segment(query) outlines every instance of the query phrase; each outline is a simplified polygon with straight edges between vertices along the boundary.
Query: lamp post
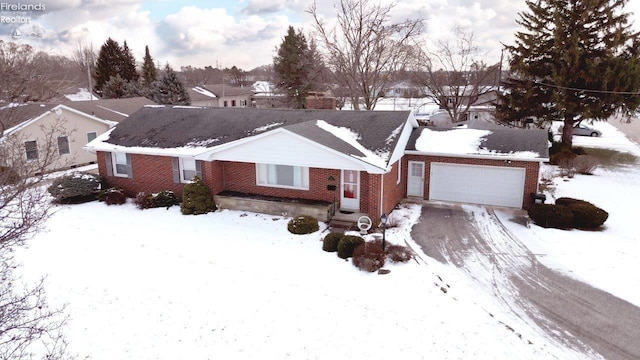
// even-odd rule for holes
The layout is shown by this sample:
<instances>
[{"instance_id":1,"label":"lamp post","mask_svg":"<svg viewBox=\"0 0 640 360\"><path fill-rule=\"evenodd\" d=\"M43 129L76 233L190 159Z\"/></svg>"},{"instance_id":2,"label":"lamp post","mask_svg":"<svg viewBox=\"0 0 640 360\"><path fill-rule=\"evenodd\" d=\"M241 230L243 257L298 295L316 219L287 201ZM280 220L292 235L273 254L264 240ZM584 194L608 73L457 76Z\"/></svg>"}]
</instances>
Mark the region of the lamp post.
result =
<instances>
[{"instance_id":1,"label":"lamp post","mask_svg":"<svg viewBox=\"0 0 640 360\"><path fill-rule=\"evenodd\" d=\"M385 251L386 235L386 224L388 219L386 214L382 214L380 218L381 223L382 225L383 235L382 244L382 248L383 252Z\"/></svg>"}]
</instances>

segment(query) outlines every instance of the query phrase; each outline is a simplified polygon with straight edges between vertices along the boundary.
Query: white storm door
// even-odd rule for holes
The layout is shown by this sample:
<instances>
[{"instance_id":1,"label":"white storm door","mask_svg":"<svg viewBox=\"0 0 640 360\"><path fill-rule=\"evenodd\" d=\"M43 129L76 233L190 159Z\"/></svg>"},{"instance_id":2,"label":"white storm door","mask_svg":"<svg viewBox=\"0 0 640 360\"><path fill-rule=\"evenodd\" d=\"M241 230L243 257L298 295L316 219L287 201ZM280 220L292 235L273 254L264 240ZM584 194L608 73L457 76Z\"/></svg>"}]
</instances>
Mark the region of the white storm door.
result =
<instances>
[{"instance_id":1,"label":"white storm door","mask_svg":"<svg viewBox=\"0 0 640 360\"><path fill-rule=\"evenodd\" d=\"M409 196L424 197L424 170L425 166L424 162L409 161L408 164L407 194Z\"/></svg>"},{"instance_id":2,"label":"white storm door","mask_svg":"<svg viewBox=\"0 0 640 360\"><path fill-rule=\"evenodd\" d=\"M355 170L342 170L342 180L341 199L340 206L342 209L346 209L359 211L360 207L360 172Z\"/></svg>"}]
</instances>

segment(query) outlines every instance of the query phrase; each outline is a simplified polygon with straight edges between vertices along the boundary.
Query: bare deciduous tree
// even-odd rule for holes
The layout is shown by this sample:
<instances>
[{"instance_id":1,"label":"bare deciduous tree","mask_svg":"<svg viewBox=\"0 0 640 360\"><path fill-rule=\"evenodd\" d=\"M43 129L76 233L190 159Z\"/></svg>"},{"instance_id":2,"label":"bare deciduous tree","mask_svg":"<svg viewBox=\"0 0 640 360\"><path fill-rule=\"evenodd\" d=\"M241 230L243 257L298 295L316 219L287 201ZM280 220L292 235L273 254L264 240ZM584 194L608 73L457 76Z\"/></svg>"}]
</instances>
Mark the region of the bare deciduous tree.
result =
<instances>
[{"instance_id":1,"label":"bare deciduous tree","mask_svg":"<svg viewBox=\"0 0 640 360\"><path fill-rule=\"evenodd\" d=\"M36 285L23 283L15 270L20 266L13 257L14 250L18 247L24 246L26 241L38 232L52 213L51 199L46 190L46 170L60 159L56 140L64 120L59 120L46 127L41 128L44 135L33 148L27 147L25 142L26 138L17 132L4 135L0 130L0 321L0 359L20 360L25 359L67 359L66 348L67 343L62 333L66 320L63 314L63 308L53 309L48 306L42 278ZM7 109L3 109L2 114L8 114Z\"/></svg>"},{"instance_id":2,"label":"bare deciduous tree","mask_svg":"<svg viewBox=\"0 0 640 360\"><path fill-rule=\"evenodd\" d=\"M390 22L390 13L394 5L384 5L374 4L368 0L340 0L338 7L336 27L331 27L323 22L318 13L315 1L307 11L313 16L319 45L324 48L326 62L331 68L339 85L348 89L354 109L359 109L361 99L366 110L374 110L391 73L407 64L413 53L410 46L416 37L422 33L424 19L408 19L403 22L395 23Z\"/></svg>"},{"instance_id":3,"label":"bare deciduous tree","mask_svg":"<svg viewBox=\"0 0 640 360\"><path fill-rule=\"evenodd\" d=\"M86 73L89 93L92 94L93 89L92 76L93 71L97 57L97 53L93 48L93 43L87 44L82 42L78 42L72 54L71 59L76 65L81 73ZM92 99L91 97L88 99Z\"/></svg>"},{"instance_id":4,"label":"bare deciduous tree","mask_svg":"<svg viewBox=\"0 0 640 360\"><path fill-rule=\"evenodd\" d=\"M428 90L426 96L447 112L453 122L464 121L470 108L481 97L494 89L499 79L497 75L499 70L497 66L488 67L480 57L481 53L474 41L474 32L464 30L458 27L454 29L453 37L438 41L429 49L422 50L420 66L424 66L423 71L419 72L418 82Z\"/></svg>"}]
</instances>

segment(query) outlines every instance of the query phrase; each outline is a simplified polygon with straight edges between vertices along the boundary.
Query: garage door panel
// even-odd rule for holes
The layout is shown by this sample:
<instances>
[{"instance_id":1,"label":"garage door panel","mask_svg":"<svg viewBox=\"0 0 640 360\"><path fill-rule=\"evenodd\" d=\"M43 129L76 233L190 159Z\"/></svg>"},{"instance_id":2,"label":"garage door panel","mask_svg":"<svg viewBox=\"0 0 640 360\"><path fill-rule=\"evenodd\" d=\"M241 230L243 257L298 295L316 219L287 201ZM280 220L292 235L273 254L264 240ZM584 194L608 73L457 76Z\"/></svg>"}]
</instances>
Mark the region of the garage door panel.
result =
<instances>
[{"instance_id":1,"label":"garage door panel","mask_svg":"<svg viewBox=\"0 0 640 360\"><path fill-rule=\"evenodd\" d=\"M490 166L452 164L447 163L432 163L430 172L429 195L430 200L452 201L514 207L520 208L522 204L525 175L525 169Z\"/></svg>"}]
</instances>

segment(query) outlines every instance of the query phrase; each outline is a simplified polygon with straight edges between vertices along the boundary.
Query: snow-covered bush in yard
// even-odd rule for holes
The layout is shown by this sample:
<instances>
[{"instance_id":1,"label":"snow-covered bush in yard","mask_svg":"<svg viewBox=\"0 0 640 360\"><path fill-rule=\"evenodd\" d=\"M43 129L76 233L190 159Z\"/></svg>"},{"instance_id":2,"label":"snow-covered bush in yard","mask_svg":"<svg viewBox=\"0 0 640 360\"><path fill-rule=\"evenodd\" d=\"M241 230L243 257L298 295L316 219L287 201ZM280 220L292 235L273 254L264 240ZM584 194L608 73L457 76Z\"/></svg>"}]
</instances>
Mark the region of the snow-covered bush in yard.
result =
<instances>
[{"instance_id":1,"label":"snow-covered bush in yard","mask_svg":"<svg viewBox=\"0 0 640 360\"><path fill-rule=\"evenodd\" d=\"M587 175L592 175L594 171L595 171L599 164L598 160L595 156L589 155L579 155L574 158L573 162L573 166L576 172L580 174Z\"/></svg>"},{"instance_id":2,"label":"snow-covered bush in yard","mask_svg":"<svg viewBox=\"0 0 640 360\"><path fill-rule=\"evenodd\" d=\"M412 257L413 259L413 254L411 250L407 247L401 245L391 244L386 246L386 250L387 258L394 262L403 262L401 263L408 262Z\"/></svg>"},{"instance_id":3,"label":"snow-covered bush in yard","mask_svg":"<svg viewBox=\"0 0 640 360\"><path fill-rule=\"evenodd\" d=\"M136 206L140 209L154 208L161 207L169 208L174 205L178 205L179 201L173 192L169 190L163 190L157 193L149 194L142 192L138 193L135 200Z\"/></svg>"},{"instance_id":4,"label":"snow-covered bush in yard","mask_svg":"<svg viewBox=\"0 0 640 360\"><path fill-rule=\"evenodd\" d=\"M122 188L116 187L111 187L100 192L98 196L99 201L103 201L108 205L121 205L126 203L126 196Z\"/></svg>"},{"instance_id":5,"label":"snow-covered bush in yard","mask_svg":"<svg viewBox=\"0 0 640 360\"><path fill-rule=\"evenodd\" d=\"M100 176L95 174L83 172L74 172L55 179L53 182L47 189L50 194L54 197L56 202L63 203L80 203L95 200L99 190L101 189L101 184L102 180Z\"/></svg>"},{"instance_id":6,"label":"snow-covered bush in yard","mask_svg":"<svg viewBox=\"0 0 640 360\"><path fill-rule=\"evenodd\" d=\"M317 219L310 216L298 216L288 221L288 231L294 234L309 234L315 232L319 230L319 225Z\"/></svg>"},{"instance_id":7,"label":"snow-covered bush in yard","mask_svg":"<svg viewBox=\"0 0 640 360\"><path fill-rule=\"evenodd\" d=\"M206 185L199 177L195 176L192 181L184 186L183 193L183 200L181 206L181 212L185 215L195 215L204 214L215 210L215 205L212 194Z\"/></svg>"}]
</instances>

